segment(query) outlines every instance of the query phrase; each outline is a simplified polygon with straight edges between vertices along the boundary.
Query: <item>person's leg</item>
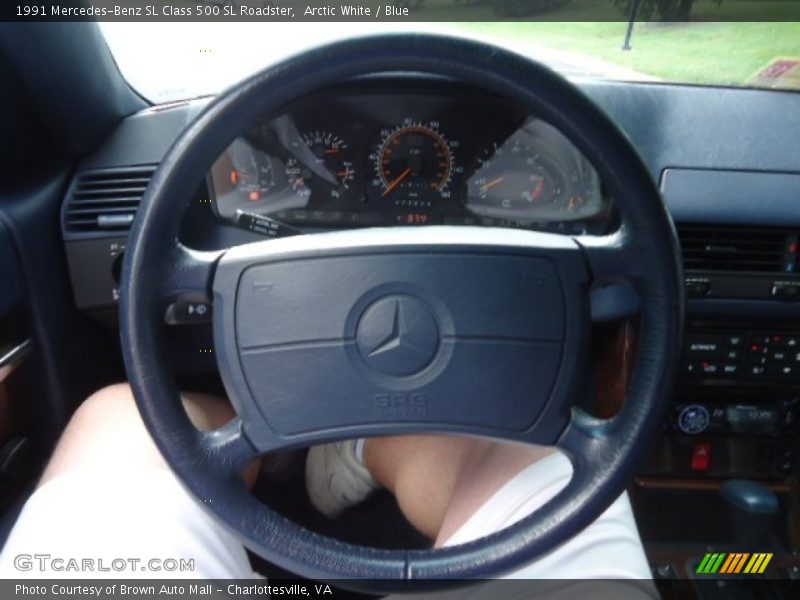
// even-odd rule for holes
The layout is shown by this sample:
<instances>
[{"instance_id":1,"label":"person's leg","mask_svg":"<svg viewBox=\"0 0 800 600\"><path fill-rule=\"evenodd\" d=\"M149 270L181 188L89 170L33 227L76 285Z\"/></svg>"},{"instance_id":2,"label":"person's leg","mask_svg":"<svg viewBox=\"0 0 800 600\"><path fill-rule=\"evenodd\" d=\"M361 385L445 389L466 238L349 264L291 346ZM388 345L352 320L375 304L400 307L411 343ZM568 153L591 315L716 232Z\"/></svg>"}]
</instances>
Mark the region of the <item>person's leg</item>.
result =
<instances>
[{"instance_id":1,"label":"person's leg","mask_svg":"<svg viewBox=\"0 0 800 600\"><path fill-rule=\"evenodd\" d=\"M552 452L550 448L536 446L494 442L464 437L428 435L424 436L397 436L367 439L364 449L364 463L376 480L394 494L406 518L423 534L440 544L456 531L480 506L513 477L526 467Z\"/></svg>"},{"instance_id":2,"label":"person's leg","mask_svg":"<svg viewBox=\"0 0 800 600\"><path fill-rule=\"evenodd\" d=\"M54 478L76 469L90 469L113 471L128 468L132 465L139 467L169 468L159 452L146 429L136 406L130 387L126 384L116 384L99 390L84 401L71 418L57 445L40 481L39 486ZM186 393L182 395L184 406L191 421L200 430L209 430L219 428L231 419L235 414L227 399L208 394ZM256 474L256 465L248 468L247 479L252 482Z\"/></svg>"},{"instance_id":3,"label":"person's leg","mask_svg":"<svg viewBox=\"0 0 800 600\"><path fill-rule=\"evenodd\" d=\"M345 442L325 446L338 450L326 456L318 447L309 454L309 460L319 466L321 457L327 458L325 469L315 468L306 471L328 485L309 485L310 494L328 491L330 498L317 498L315 505L321 508L355 504L379 483L394 494L403 513L414 526L433 541L435 546L452 546L475 540L503 529L538 510L567 485L572 475L572 466L565 456L551 448L496 442L473 438L432 435L369 438L364 444L360 463L356 444ZM522 578L586 578L648 579L650 574L627 497L624 493L590 527L547 554L515 571L512 576ZM346 486L355 472L358 488ZM371 487L363 484L363 477L374 479Z\"/></svg>"},{"instance_id":4,"label":"person's leg","mask_svg":"<svg viewBox=\"0 0 800 600\"><path fill-rule=\"evenodd\" d=\"M34 496L30 500L0 558L0 571L10 574L9 561L16 551L50 549L54 555L106 556L117 551L122 556L145 556L155 548L171 549L174 557L196 558L201 567L188 576L226 577L247 576L247 558L241 545L216 526L174 478L146 432L127 386L114 386L96 393L77 411L64 434ZM364 461L370 474L394 493L407 518L439 545L462 542L494 532L537 509L564 486L572 473L568 461L559 455L549 456L549 449L443 436L408 436L370 439L364 446ZM619 550L642 551L626 498L616 503L617 513L599 518L602 536L582 534L555 552L562 569L583 558L584 565L598 563L600 576L630 576L630 571L620 572L603 566ZM219 427L234 414L226 402L208 396L190 396L184 400L193 422L201 429ZM567 561L560 556L567 547Z\"/></svg>"},{"instance_id":5,"label":"person's leg","mask_svg":"<svg viewBox=\"0 0 800 600\"><path fill-rule=\"evenodd\" d=\"M36 489L25 505L0 555L0 576L11 577L144 577L164 577L248 578L253 576L246 553L240 542L221 528L189 494L167 466L145 428L127 385L116 385L101 390L85 401L70 420ZM218 428L235 414L225 399L189 393L182 399L192 422L200 429ZM55 565L34 562L29 570L20 570L16 557L43 554L64 561L75 560L80 570L54 571ZM126 561L122 571L108 568L115 559ZM252 480L259 466L253 465L244 479ZM165 569L165 565L178 565L178 571ZM100 572L101 563L107 570Z\"/></svg>"}]
</instances>

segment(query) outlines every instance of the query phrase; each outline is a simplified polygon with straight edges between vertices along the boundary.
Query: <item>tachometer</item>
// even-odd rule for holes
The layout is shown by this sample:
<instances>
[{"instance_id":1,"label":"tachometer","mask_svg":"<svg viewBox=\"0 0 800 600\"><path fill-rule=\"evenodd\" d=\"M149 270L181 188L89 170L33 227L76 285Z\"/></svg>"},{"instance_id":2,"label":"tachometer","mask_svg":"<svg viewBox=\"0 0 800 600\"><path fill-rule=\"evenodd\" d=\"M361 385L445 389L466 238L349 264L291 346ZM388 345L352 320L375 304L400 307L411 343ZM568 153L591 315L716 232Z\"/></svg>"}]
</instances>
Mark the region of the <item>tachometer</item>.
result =
<instances>
[{"instance_id":1,"label":"tachometer","mask_svg":"<svg viewBox=\"0 0 800 600\"><path fill-rule=\"evenodd\" d=\"M391 197L399 205L414 205L437 197L446 199L451 195L448 187L455 172L454 150L458 147L458 142L448 141L440 131L438 122L423 123L407 119L399 127L382 131L379 146L370 156L374 166L373 186L379 189L382 197Z\"/></svg>"},{"instance_id":2,"label":"tachometer","mask_svg":"<svg viewBox=\"0 0 800 600\"><path fill-rule=\"evenodd\" d=\"M340 137L323 129L311 132L307 132L291 142L290 149L295 156L287 161L287 177L297 185L308 184L323 191L333 198L339 198L353 183L356 173L353 160L350 153L348 144Z\"/></svg>"},{"instance_id":3,"label":"tachometer","mask_svg":"<svg viewBox=\"0 0 800 600\"><path fill-rule=\"evenodd\" d=\"M311 178L311 174L310 170L295 158L288 158L284 165L284 173L286 180L288 191L294 194L305 202L311 194L311 191L307 185L307 181Z\"/></svg>"}]
</instances>

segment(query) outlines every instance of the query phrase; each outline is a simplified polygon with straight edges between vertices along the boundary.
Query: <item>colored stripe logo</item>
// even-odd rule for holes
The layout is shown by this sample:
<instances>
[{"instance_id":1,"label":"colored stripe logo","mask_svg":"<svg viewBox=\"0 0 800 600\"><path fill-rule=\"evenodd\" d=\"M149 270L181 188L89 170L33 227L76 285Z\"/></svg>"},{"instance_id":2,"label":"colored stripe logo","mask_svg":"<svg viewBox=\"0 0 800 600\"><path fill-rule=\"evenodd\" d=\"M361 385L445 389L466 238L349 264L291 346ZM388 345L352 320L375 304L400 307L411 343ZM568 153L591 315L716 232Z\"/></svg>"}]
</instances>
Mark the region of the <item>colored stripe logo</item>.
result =
<instances>
[{"instance_id":1,"label":"colored stripe logo","mask_svg":"<svg viewBox=\"0 0 800 600\"><path fill-rule=\"evenodd\" d=\"M772 559L774 553L706 553L700 564L699 564L695 573L702 574L762 574Z\"/></svg>"}]
</instances>

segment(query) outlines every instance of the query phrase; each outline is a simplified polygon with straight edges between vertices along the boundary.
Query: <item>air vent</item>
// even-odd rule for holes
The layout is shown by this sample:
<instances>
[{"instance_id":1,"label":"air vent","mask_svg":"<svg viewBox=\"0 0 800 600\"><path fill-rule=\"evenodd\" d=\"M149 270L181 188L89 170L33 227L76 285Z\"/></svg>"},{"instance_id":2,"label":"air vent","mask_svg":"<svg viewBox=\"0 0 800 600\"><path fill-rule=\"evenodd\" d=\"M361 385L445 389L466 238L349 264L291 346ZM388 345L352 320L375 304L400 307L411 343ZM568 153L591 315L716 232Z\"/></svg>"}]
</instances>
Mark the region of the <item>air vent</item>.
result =
<instances>
[{"instance_id":1,"label":"air vent","mask_svg":"<svg viewBox=\"0 0 800 600\"><path fill-rule=\"evenodd\" d=\"M761 228L707 225L692 225L680 224L677 229L682 248L684 265L687 270L752 272L769 273L795 273L800 265L798 254L798 231L779 228Z\"/></svg>"},{"instance_id":2,"label":"air vent","mask_svg":"<svg viewBox=\"0 0 800 600\"><path fill-rule=\"evenodd\" d=\"M116 232L128 230L147 186L156 168L155 164L134 167L80 172L77 176L68 199L65 214L65 229L69 232Z\"/></svg>"}]
</instances>

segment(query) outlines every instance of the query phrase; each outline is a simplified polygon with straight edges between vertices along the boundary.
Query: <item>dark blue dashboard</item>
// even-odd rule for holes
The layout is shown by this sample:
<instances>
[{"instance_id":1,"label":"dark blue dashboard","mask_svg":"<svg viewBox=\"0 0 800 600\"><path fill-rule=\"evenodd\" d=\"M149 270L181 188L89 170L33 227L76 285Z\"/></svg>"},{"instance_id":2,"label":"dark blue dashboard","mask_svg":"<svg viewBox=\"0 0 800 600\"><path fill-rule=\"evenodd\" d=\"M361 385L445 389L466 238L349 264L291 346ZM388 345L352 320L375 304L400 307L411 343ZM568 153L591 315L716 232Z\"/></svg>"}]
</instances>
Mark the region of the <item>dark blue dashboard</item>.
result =
<instances>
[{"instance_id":1,"label":"dark blue dashboard","mask_svg":"<svg viewBox=\"0 0 800 600\"><path fill-rule=\"evenodd\" d=\"M800 142L795 134L800 128L800 95L791 92L583 80L575 83L610 115L635 144L659 185L679 231L685 223L749 228L800 227L800 160ZM206 98L146 109L123 120L103 146L79 164L76 179L65 200L64 215L68 212L72 194L82 176L109 175L132 168L155 167L181 130L203 109ZM78 307L93 310L113 310L115 281L108 263L110 246L124 247L125 229L78 231L63 229ZM262 239L259 235L238 228L216 217L208 187L199 175L197 198L188 211L184 232L185 242L202 249L221 248ZM485 117L480 117L480 95L473 94L464 120L474 122L475 139L469 139L469 127L459 123L457 135L446 133L463 145L454 152L471 158L460 165L463 172L473 167L493 141L491 132L525 118L506 108L506 120L498 119L498 99L486 99ZM699 315L729 313L787 317L800 314L800 305L746 293L722 295L711 293L690 301L690 311ZM371 185L367 156L371 145L379 146L381 131L374 127L375 140L366 135L360 167L364 187ZM428 89L436 89L439 104L456 95L452 82L427 82ZM393 125L402 126L402 115L411 113L395 101ZM374 91L374 82L360 82L362 93ZM384 97L392 96L384 81L379 86ZM775 273L776 277L794 279L795 274ZM396 89L399 97L408 92L407 86ZM338 110L335 114L346 119L348 113ZM772 277L770 273L760 272L757 278ZM312 131L323 129L315 123L309 125ZM744 280L752 274L733 274ZM431 124L430 110L423 122ZM469 184L469 173L459 175Z\"/></svg>"}]
</instances>

